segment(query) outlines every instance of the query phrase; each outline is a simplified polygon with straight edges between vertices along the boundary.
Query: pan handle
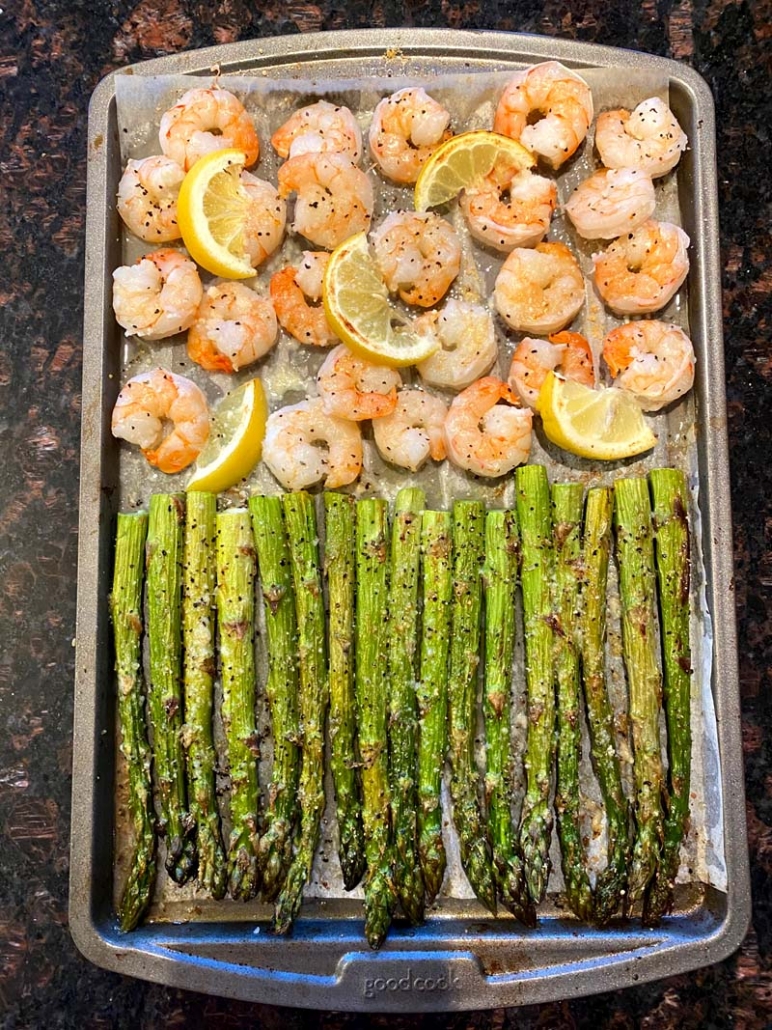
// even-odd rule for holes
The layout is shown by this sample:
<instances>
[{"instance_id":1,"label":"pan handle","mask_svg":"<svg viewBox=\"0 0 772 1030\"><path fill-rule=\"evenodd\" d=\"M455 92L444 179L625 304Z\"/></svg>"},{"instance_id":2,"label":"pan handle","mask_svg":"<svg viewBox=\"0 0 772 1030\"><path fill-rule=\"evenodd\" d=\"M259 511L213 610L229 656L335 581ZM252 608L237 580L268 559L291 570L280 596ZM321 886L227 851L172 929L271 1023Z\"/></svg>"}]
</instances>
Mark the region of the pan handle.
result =
<instances>
[{"instance_id":1,"label":"pan handle","mask_svg":"<svg viewBox=\"0 0 772 1030\"><path fill-rule=\"evenodd\" d=\"M487 979L477 957L468 951L397 952L381 953L351 951L342 956L336 969L336 985L344 990L348 998L361 998L363 1009L371 1002L374 1011L407 1011L464 1008L462 998L478 994Z\"/></svg>"}]
</instances>

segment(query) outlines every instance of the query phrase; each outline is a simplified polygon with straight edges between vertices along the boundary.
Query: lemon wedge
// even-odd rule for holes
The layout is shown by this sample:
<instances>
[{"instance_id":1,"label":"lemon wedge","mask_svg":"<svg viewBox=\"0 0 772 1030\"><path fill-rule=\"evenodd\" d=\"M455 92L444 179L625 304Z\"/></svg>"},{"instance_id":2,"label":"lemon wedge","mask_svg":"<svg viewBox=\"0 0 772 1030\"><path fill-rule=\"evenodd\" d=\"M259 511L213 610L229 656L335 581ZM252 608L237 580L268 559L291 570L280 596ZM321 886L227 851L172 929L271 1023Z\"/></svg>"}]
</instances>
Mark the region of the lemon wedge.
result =
<instances>
[{"instance_id":1,"label":"lemon wedge","mask_svg":"<svg viewBox=\"0 0 772 1030\"><path fill-rule=\"evenodd\" d=\"M225 396L214 411L209 439L197 462L191 480L186 486L187 490L218 492L228 489L249 474L261 458L268 409L262 382L256 377Z\"/></svg>"},{"instance_id":2,"label":"lemon wedge","mask_svg":"<svg viewBox=\"0 0 772 1030\"><path fill-rule=\"evenodd\" d=\"M448 202L456 197L460 191L483 179L498 162L505 162L507 166L518 171L533 167L535 163L534 156L518 142L503 135L486 130L475 130L452 137L440 146L425 163L416 182L414 194L414 206L417 211L423 211Z\"/></svg>"},{"instance_id":3,"label":"lemon wedge","mask_svg":"<svg viewBox=\"0 0 772 1030\"><path fill-rule=\"evenodd\" d=\"M206 270L218 276L233 279L246 279L256 274L245 251L243 233L249 200L240 178L246 159L244 152L230 148L213 152L198 160L186 175L181 186L177 206L178 222L183 241L191 257Z\"/></svg>"},{"instance_id":4,"label":"lemon wedge","mask_svg":"<svg viewBox=\"0 0 772 1030\"><path fill-rule=\"evenodd\" d=\"M641 409L633 398L616 388L592 389L549 372L539 394L537 405L546 436L554 443L571 453L590 459L617 460L637 455L651 449L656 442L656 438L646 423Z\"/></svg>"},{"instance_id":5,"label":"lemon wedge","mask_svg":"<svg viewBox=\"0 0 772 1030\"><path fill-rule=\"evenodd\" d=\"M409 320L391 304L389 294L370 251L365 233L361 232L351 237L338 246L332 254L326 268L323 285L323 300L325 312L333 331L356 354L366 360L392 367L410 366L424 360L434 353L438 345L433 338L417 334L411 327Z\"/></svg>"}]
</instances>

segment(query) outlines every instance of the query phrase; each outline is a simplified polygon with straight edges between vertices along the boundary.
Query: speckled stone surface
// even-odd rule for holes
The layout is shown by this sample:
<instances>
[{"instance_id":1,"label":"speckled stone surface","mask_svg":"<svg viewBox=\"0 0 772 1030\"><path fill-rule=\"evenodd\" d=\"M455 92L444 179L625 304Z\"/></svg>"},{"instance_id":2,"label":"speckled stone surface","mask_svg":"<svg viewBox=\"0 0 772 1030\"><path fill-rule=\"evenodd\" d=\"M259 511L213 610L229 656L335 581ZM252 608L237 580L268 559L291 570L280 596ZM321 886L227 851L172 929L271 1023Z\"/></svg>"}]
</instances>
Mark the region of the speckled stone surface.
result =
<instances>
[{"instance_id":1,"label":"speckled stone surface","mask_svg":"<svg viewBox=\"0 0 772 1030\"><path fill-rule=\"evenodd\" d=\"M346 1026L575 1028L749 1028L772 1026L772 503L770 384L772 380L772 268L769 155L772 120L772 3L768 0L532 0L337 0L268 2L183 0L6 0L0 6L0 600L0 1025L4 1028L342 1027ZM85 197L86 110L90 94L101 77L115 67L169 52L255 37L339 28L396 25L439 26L527 31L635 48L689 62L706 78L717 100L727 376L729 402L747 805L754 902L753 926L739 953L718 966L626 991L538 1008L411 1018L342 1016L253 1006L168 989L97 970L78 955L67 931L67 903L80 378Z\"/></svg>"}]
</instances>

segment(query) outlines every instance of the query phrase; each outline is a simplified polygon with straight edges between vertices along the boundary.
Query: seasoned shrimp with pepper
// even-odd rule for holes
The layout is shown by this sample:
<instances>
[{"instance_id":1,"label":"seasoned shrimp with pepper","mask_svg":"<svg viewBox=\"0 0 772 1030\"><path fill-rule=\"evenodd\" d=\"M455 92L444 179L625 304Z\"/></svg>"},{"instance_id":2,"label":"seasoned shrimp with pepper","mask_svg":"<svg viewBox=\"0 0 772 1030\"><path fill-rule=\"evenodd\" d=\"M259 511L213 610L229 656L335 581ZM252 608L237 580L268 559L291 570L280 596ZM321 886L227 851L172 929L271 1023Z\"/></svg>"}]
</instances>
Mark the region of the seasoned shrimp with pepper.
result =
<instances>
[{"instance_id":1,"label":"seasoned shrimp with pepper","mask_svg":"<svg viewBox=\"0 0 772 1030\"><path fill-rule=\"evenodd\" d=\"M593 255L594 275L596 287L605 304L618 314L643 314L655 312L666 306L684 282L689 270L688 248L690 244L689 237L681 228L671 223L648 220L632 232L618 238L601 254Z\"/></svg>"},{"instance_id":2,"label":"seasoned shrimp with pepper","mask_svg":"<svg viewBox=\"0 0 772 1030\"><path fill-rule=\"evenodd\" d=\"M177 250L168 248L147 254L132 265L119 267L113 273L113 307L116 319L128 335L150 340L160 340L186 330L193 322L202 298L202 285L195 263Z\"/></svg>"},{"instance_id":3,"label":"seasoned shrimp with pepper","mask_svg":"<svg viewBox=\"0 0 772 1030\"><path fill-rule=\"evenodd\" d=\"M259 154L259 142L253 122L240 100L226 89L214 88L194 88L186 92L174 107L165 112L161 119L159 135L162 152L186 171L200 158L212 152L228 148L236 148L245 154L247 168L257 161Z\"/></svg>"},{"instance_id":4,"label":"seasoned shrimp with pepper","mask_svg":"<svg viewBox=\"0 0 772 1030\"><path fill-rule=\"evenodd\" d=\"M211 371L234 372L260 359L275 345L278 334L278 323L271 301L260 297L254 290L239 282L219 282L209 286L205 291L195 319L188 332L187 347L188 356L202 367Z\"/></svg>"},{"instance_id":5,"label":"seasoned shrimp with pepper","mask_svg":"<svg viewBox=\"0 0 772 1030\"><path fill-rule=\"evenodd\" d=\"M361 433L357 423L325 414L322 399L316 398L280 408L270 415L267 421L262 456L265 463L285 489L293 491L302 490L323 481L328 490L352 483L362 470L363 452Z\"/></svg>"},{"instance_id":6,"label":"seasoned shrimp with pepper","mask_svg":"<svg viewBox=\"0 0 772 1030\"><path fill-rule=\"evenodd\" d=\"M288 266L273 274L270 283L270 293L279 322L284 329L300 343L320 347L328 347L338 341L329 324L321 301L324 272L330 256L327 252L304 251L300 266Z\"/></svg>"},{"instance_id":7,"label":"seasoned shrimp with pepper","mask_svg":"<svg viewBox=\"0 0 772 1030\"><path fill-rule=\"evenodd\" d=\"M447 409L442 400L419 389L402 389L397 395L396 406L391 413L373 422L373 433L377 449L385 461L414 472L424 465L427 460L441 461L447 456L443 430Z\"/></svg>"},{"instance_id":8,"label":"seasoned shrimp with pepper","mask_svg":"<svg viewBox=\"0 0 772 1030\"><path fill-rule=\"evenodd\" d=\"M496 279L494 290L494 300L498 312L510 327L518 331L542 334L558 331L566 326L579 312L585 300L584 280L579 264L568 248L562 242L539 243L534 249L516 248L509 254Z\"/></svg>"},{"instance_id":9,"label":"seasoned shrimp with pepper","mask_svg":"<svg viewBox=\"0 0 772 1030\"><path fill-rule=\"evenodd\" d=\"M374 198L372 185L366 174L354 165L347 155L335 153L307 153L288 159L278 171L279 193L284 199L296 192L293 230L319 248L331 250L350 236L368 229L374 206Z\"/></svg>"},{"instance_id":10,"label":"seasoned shrimp with pepper","mask_svg":"<svg viewBox=\"0 0 772 1030\"><path fill-rule=\"evenodd\" d=\"M476 475L487 477L500 477L528 460L531 444L532 410L519 406L518 398L505 383L494 377L489 376L478 380L453 399L444 424L444 433L448 457L453 464Z\"/></svg>"},{"instance_id":11,"label":"seasoned shrimp with pepper","mask_svg":"<svg viewBox=\"0 0 772 1030\"><path fill-rule=\"evenodd\" d=\"M317 386L325 413L340 418L355 421L380 418L391 413L397 404L397 390L402 384L401 374L395 369L375 364L357 357L341 343L328 354L317 375Z\"/></svg>"},{"instance_id":12,"label":"seasoned shrimp with pepper","mask_svg":"<svg viewBox=\"0 0 772 1030\"><path fill-rule=\"evenodd\" d=\"M417 333L434 337L441 344L434 354L416 366L422 380L429 385L445 389L460 391L491 370L496 361L498 352L494 322L488 307L459 300L451 299L439 310L429 311L414 320L414 329Z\"/></svg>"},{"instance_id":13,"label":"seasoned shrimp with pepper","mask_svg":"<svg viewBox=\"0 0 772 1030\"><path fill-rule=\"evenodd\" d=\"M509 385L528 406L535 409L540 391L549 371L558 371L566 378L592 388L595 384L595 378L592 351L586 338L579 333L567 331L549 335L549 340L526 337L519 343L513 355L508 378Z\"/></svg>"},{"instance_id":14,"label":"seasoned shrimp with pepper","mask_svg":"<svg viewBox=\"0 0 772 1030\"><path fill-rule=\"evenodd\" d=\"M469 230L473 237L499 251L509 251L516 247L529 247L538 244L547 232L557 203L557 188L554 182L527 169L518 169L503 159L496 163L490 173L478 184L463 190L458 201L466 219Z\"/></svg>"},{"instance_id":15,"label":"seasoned shrimp with pepper","mask_svg":"<svg viewBox=\"0 0 772 1030\"><path fill-rule=\"evenodd\" d=\"M615 386L633 395L644 411L657 411L683 396L691 389L694 380L695 354L691 340L677 325L655 320L639 320L616 328L609 333L603 342L603 357L615 381Z\"/></svg>"},{"instance_id":16,"label":"seasoned shrimp with pepper","mask_svg":"<svg viewBox=\"0 0 772 1030\"><path fill-rule=\"evenodd\" d=\"M381 100L376 107L369 132L369 142L371 153L380 171L388 178L397 183L404 184L415 183L422 167L437 147L452 135L448 128L450 117L449 112L421 88L404 88Z\"/></svg>"},{"instance_id":17,"label":"seasoned shrimp with pepper","mask_svg":"<svg viewBox=\"0 0 772 1030\"><path fill-rule=\"evenodd\" d=\"M461 244L455 229L448 221L433 213L394 212L372 233L372 240L377 261L387 287L393 293L397 293L405 303L425 307L433 306L443 297L458 274L461 262Z\"/></svg>"},{"instance_id":18,"label":"seasoned shrimp with pepper","mask_svg":"<svg viewBox=\"0 0 772 1030\"><path fill-rule=\"evenodd\" d=\"M177 200L184 175L182 168L168 157L158 155L139 160L129 160L119 183L117 198L117 210L129 230L144 241L152 243L165 243L180 238L181 234L177 221Z\"/></svg>"},{"instance_id":19,"label":"seasoned shrimp with pepper","mask_svg":"<svg viewBox=\"0 0 772 1030\"><path fill-rule=\"evenodd\" d=\"M648 173L653 179L664 175L677 165L683 152L687 146L687 137L667 103L659 97L652 97L643 101L631 112L624 109L603 112L597 119L595 134L595 143L604 165L608 168L635 168Z\"/></svg>"},{"instance_id":20,"label":"seasoned shrimp with pepper","mask_svg":"<svg viewBox=\"0 0 772 1030\"><path fill-rule=\"evenodd\" d=\"M651 177L646 173L634 168L600 169L574 189L564 209L581 237L588 239L612 239L634 230L652 216L656 205L655 192Z\"/></svg>"},{"instance_id":21,"label":"seasoned shrimp with pepper","mask_svg":"<svg viewBox=\"0 0 772 1030\"><path fill-rule=\"evenodd\" d=\"M271 142L278 155L284 159L308 153L334 152L346 155L355 163L359 162L362 152L362 134L355 117L349 108L322 100L294 112L290 117L271 137Z\"/></svg>"},{"instance_id":22,"label":"seasoned shrimp with pepper","mask_svg":"<svg viewBox=\"0 0 772 1030\"><path fill-rule=\"evenodd\" d=\"M246 171L240 173L240 182L249 200L242 232L244 248L251 264L256 268L268 258L283 242L286 223L286 204L274 186L270 182L261 179Z\"/></svg>"}]
</instances>

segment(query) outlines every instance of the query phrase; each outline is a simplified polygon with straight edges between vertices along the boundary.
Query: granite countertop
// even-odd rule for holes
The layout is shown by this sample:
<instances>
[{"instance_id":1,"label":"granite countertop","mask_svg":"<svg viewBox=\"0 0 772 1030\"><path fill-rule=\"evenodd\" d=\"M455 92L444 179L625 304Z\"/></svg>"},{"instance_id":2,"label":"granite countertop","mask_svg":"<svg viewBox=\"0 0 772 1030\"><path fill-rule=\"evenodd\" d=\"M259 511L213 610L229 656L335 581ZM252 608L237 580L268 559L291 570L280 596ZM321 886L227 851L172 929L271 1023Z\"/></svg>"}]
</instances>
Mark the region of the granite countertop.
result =
<instances>
[{"instance_id":1,"label":"granite countertop","mask_svg":"<svg viewBox=\"0 0 772 1030\"><path fill-rule=\"evenodd\" d=\"M719 965L630 990L541 1007L432 1017L369 1017L372 1026L667 1028L759 1028L772 1025L772 720L770 615L772 572L772 420L767 399L772 370L769 144L772 125L772 3L763 0L551 0L332 0L250 3L245 0L112 0L10 0L0 8L0 241L3 257L0 269L0 577L0 951L0 1027L9 1027L358 1026L362 1018L255 1006L164 988L99 970L78 955L67 930L67 896L76 556L87 109L90 94L102 76L116 67L162 54L254 37L354 27L414 25L525 31L633 48L686 61L706 78L716 98L727 375L747 800L754 906L752 926L739 953Z\"/></svg>"}]
</instances>

